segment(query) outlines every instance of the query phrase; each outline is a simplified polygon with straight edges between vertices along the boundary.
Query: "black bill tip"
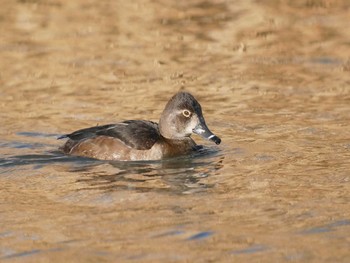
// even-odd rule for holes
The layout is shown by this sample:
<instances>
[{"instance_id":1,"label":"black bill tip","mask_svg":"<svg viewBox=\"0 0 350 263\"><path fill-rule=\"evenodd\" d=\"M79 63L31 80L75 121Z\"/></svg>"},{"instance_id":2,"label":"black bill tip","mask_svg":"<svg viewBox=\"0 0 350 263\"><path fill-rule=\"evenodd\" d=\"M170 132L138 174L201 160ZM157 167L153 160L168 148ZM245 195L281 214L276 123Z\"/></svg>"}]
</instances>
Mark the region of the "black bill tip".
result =
<instances>
[{"instance_id":1,"label":"black bill tip","mask_svg":"<svg viewBox=\"0 0 350 263\"><path fill-rule=\"evenodd\" d=\"M216 144L219 145L221 143L221 139L215 135L212 135L207 138L212 141Z\"/></svg>"}]
</instances>

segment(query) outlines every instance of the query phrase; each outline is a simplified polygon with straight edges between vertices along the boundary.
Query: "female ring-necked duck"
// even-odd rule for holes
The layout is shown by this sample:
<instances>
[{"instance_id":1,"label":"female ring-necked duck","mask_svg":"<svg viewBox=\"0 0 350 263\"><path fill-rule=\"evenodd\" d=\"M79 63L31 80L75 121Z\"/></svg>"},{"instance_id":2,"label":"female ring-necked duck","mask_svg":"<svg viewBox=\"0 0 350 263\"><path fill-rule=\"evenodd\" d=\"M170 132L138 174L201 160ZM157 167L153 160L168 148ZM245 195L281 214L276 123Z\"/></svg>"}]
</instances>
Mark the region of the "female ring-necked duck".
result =
<instances>
[{"instance_id":1,"label":"female ring-necked duck","mask_svg":"<svg viewBox=\"0 0 350 263\"><path fill-rule=\"evenodd\" d=\"M60 137L57 139L69 138L62 148L63 152L67 154L82 156L104 160L136 161L137 160L155 160L188 154L198 149L198 146L190 137L193 132L220 145L221 139L212 133L208 128L205 122L200 105L196 99L189 93L185 92L179 92L172 97L166 105L160 118L159 124L151 121L141 120L129 120L114 124L110 124L83 129L74 132Z\"/></svg>"}]
</instances>

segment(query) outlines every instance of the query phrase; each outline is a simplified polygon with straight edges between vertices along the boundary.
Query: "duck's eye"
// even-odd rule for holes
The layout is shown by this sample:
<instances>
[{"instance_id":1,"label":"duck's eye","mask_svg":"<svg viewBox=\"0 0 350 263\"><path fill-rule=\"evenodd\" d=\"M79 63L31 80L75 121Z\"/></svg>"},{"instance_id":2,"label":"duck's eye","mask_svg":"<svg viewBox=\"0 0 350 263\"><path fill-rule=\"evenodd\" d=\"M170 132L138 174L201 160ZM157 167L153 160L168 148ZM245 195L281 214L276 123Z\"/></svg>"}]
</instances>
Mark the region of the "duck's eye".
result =
<instances>
[{"instance_id":1,"label":"duck's eye","mask_svg":"<svg viewBox=\"0 0 350 263\"><path fill-rule=\"evenodd\" d=\"M191 112L190 111L185 109L185 110L182 111L182 113L185 117L189 118L191 116Z\"/></svg>"}]
</instances>

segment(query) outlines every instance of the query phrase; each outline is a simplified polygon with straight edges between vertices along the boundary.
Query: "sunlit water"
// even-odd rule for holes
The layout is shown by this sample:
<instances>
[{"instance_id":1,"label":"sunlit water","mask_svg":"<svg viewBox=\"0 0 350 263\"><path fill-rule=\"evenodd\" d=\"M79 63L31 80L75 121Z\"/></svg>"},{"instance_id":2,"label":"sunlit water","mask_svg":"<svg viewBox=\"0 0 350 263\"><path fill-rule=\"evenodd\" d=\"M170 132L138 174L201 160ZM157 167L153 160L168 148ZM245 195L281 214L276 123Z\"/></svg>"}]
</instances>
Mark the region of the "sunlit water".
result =
<instances>
[{"instance_id":1,"label":"sunlit water","mask_svg":"<svg viewBox=\"0 0 350 263\"><path fill-rule=\"evenodd\" d=\"M89 261L98 262L350 262L350 254L350 33L349 29L350 5L347 1L256 1L77 1L20 1L13 3L2 3L0 14L1 35L0 42L0 261L63 262ZM64 141L56 139L61 135L82 128L129 119L146 119L157 121L165 104L174 93L183 89L193 93L200 101L209 128L223 140L219 147L194 136L195 141L206 146L198 154L160 161L144 162L109 162L63 155L58 149Z\"/></svg>"}]
</instances>

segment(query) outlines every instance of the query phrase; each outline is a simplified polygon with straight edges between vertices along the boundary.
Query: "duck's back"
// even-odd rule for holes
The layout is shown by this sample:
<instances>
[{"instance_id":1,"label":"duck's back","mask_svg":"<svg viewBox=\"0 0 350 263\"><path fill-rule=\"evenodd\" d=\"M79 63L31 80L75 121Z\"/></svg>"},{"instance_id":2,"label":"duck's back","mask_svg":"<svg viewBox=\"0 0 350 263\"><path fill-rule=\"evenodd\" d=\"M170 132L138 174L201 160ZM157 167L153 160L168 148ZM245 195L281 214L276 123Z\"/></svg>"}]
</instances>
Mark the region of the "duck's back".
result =
<instances>
[{"instance_id":1,"label":"duck's back","mask_svg":"<svg viewBox=\"0 0 350 263\"><path fill-rule=\"evenodd\" d=\"M115 124L111 124L83 129L74 132L60 137L59 139L64 138L69 138L69 139L62 148L65 153L75 155L107 160L122 160L143 159L145 154L152 154L151 147L161 138L157 123L149 121L139 120L130 120ZM158 156L153 157L157 158Z\"/></svg>"}]
</instances>

